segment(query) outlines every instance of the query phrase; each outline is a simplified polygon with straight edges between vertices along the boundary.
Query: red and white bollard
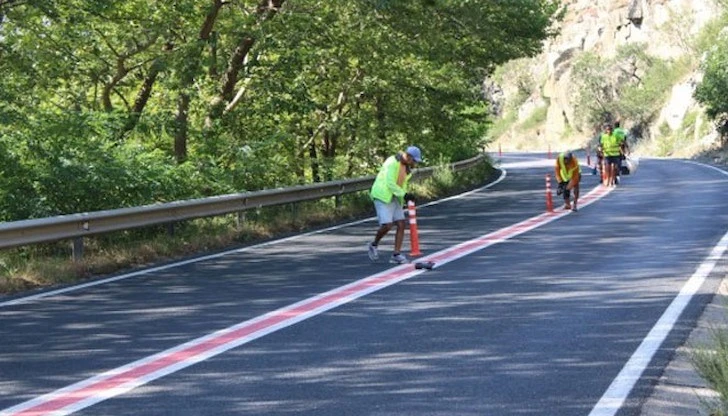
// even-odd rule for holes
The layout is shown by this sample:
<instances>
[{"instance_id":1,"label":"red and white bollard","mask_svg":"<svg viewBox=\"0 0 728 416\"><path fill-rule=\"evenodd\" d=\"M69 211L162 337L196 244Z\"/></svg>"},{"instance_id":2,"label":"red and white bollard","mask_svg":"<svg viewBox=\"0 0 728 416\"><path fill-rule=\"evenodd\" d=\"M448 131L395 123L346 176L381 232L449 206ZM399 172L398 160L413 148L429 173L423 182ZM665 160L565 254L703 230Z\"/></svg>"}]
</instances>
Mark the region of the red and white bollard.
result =
<instances>
[{"instance_id":1,"label":"red and white bollard","mask_svg":"<svg viewBox=\"0 0 728 416\"><path fill-rule=\"evenodd\" d=\"M416 218L416 214L415 203L412 201L408 201L407 205L408 209L409 222L410 234L410 256L417 256L421 255L419 244L418 231Z\"/></svg>"},{"instance_id":2,"label":"red and white bollard","mask_svg":"<svg viewBox=\"0 0 728 416\"><path fill-rule=\"evenodd\" d=\"M553 212L553 202L552 198L551 185L550 176L548 173L545 178L546 184L546 206L547 212Z\"/></svg>"}]
</instances>

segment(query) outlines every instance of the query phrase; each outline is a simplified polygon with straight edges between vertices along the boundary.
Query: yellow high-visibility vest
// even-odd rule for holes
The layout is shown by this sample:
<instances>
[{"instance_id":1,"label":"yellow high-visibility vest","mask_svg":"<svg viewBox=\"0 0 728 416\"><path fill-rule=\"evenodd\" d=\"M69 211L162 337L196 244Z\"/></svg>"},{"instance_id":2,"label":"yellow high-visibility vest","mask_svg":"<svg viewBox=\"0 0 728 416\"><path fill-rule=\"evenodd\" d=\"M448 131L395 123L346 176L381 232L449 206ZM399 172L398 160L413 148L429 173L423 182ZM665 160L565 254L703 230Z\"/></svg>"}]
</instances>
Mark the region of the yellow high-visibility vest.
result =
<instances>
[{"instance_id":1,"label":"yellow high-visibility vest","mask_svg":"<svg viewBox=\"0 0 728 416\"><path fill-rule=\"evenodd\" d=\"M391 156L387 158L379 171L370 191L370 198L377 199L387 203L391 202L393 196L399 197L401 203L404 203L404 196L407 191L409 181L413 173L407 173L404 181L401 186L397 183L401 163L396 156Z\"/></svg>"},{"instance_id":2,"label":"yellow high-visibility vest","mask_svg":"<svg viewBox=\"0 0 728 416\"><path fill-rule=\"evenodd\" d=\"M605 156L620 156L620 141L618 137L613 134L602 133L600 140L602 146L603 152Z\"/></svg>"}]
</instances>

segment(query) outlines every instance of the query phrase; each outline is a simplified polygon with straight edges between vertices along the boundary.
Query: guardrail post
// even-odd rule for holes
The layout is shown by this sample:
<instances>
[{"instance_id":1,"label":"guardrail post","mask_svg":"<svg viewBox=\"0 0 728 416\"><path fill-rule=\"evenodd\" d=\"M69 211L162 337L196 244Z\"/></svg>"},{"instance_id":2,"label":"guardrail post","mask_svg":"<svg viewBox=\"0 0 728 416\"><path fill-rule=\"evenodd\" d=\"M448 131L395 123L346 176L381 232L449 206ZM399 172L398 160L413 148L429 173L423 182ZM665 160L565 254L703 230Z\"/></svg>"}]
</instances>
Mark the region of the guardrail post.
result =
<instances>
[{"instance_id":1,"label":"guardrail post","mask_svg":"<svg viewBox=\"0 0 728 416\"><path fill-rule=\"evenodd\" d=\"M242 229L243 227L244 222L245 224L246 215L245 211L238 211L236 215L236 227L238 231Z\"/></svg>"},{"instance_id":2,"label":"guardrail post","mask_svg":"<svg viewBox=\"0 0 728 416\"><path fill-rule=\"evenodd\" d=\"M299 204L295 202L291 204L292 222L294 224L296 224L297 219L298 221L299 211Z\"/></svg>"},{"instance_id":3,"label":"guardrail post","mask_svg":"<svg viewBox=\"0 0 728 416\"><path fill-rule=\"evenodd\" d=\"M84 246L82 237L78 237L73 239L72 246L72 258L74 262L81 262L83 257Z\"/></svg>"},{"instance_id":4,"label":"guardrail post","mask_svg":"<svg viewBox=\"0 0 728 416\"><path fill-rule=\"evenodd\" d=\"M173 237L175 233L175 224L173 223L168 223L167 226L167 234L171 237Z\"/></svg>"}]
</instances>

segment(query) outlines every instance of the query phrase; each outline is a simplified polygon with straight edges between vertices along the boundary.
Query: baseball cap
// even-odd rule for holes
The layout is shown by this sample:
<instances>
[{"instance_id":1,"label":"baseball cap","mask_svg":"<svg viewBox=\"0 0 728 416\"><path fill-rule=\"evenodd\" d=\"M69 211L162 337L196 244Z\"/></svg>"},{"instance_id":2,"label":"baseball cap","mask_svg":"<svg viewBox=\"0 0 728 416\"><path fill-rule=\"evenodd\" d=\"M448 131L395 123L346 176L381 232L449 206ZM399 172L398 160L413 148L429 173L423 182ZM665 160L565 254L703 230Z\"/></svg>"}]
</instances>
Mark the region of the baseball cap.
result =
<instances>
[{"instance_id":1,"label":"baseball cap","mask_svg":"<svg viewBox=\"0 0 728 416\"><path fill-rule=\"evenodd\" d=\"M573 153L570 151L566 151L564 155L564 160L566 161L570 161L573 157Z\"/></svg>"},{"instance_id":2,"label":"baseball cap","mask_svg":"<svg viewBox=\"0 0 728 416\"><path fill-rule=\"evenodd\" d=\"M421 156L421 152L419 148L415 146L410 146L406 149L406 153L408 154L418 163L422 162Z\"/></svg>"}]
</instances>

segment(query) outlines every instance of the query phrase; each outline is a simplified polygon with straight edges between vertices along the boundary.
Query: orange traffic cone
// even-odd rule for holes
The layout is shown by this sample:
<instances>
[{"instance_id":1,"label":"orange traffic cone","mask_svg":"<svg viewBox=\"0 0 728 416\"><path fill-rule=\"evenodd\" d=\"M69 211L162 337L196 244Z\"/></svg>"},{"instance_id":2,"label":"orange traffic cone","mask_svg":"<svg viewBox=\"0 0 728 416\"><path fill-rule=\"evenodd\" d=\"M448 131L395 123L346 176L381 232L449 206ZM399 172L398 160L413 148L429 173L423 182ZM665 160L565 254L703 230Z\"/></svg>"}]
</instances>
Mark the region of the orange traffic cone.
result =
<instances>
[{"instance_id":1,"label":"orange traffic cone","mask_svg":"<svg viewBox=\"0 0 728 416\"><path fill-rule=\"evenodd\" d=\"M551 188L550 175L547 174L545 178L546 184L546 208L548 212L553 212L553 204Z\"/></svg>"},{"instance_id":2,"label":"orange traffic cone","mask_svg":"<svg viewBox=\"0 0 728 416\"><path fill-rule=\"evenodd\" d=\"M418 231L416 217L416 212L415 205L414 201L408 201L408 210L410 233L410 256L418 256L422 254L420 251L419 244Z\"/></svg>"}]
</instances>

